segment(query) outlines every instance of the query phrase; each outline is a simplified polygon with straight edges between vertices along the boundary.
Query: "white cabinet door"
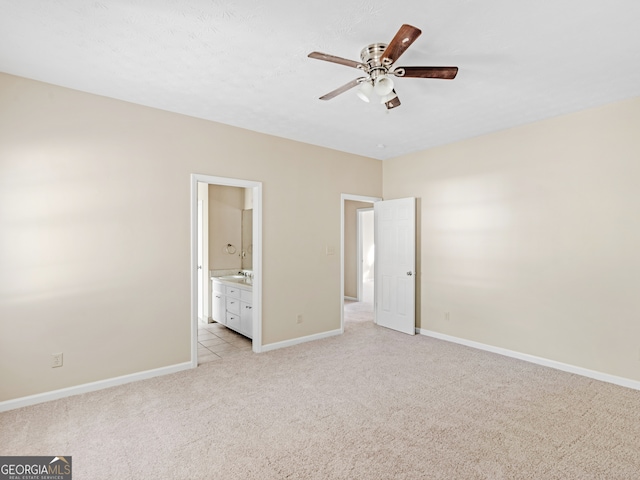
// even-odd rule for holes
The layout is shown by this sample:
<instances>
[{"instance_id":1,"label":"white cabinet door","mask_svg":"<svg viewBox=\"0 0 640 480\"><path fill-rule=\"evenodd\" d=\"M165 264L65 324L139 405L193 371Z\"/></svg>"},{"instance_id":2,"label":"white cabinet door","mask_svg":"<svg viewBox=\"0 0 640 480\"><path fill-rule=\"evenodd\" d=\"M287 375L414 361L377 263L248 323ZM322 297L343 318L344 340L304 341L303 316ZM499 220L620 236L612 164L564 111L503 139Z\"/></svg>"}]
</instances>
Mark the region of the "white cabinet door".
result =
<instances>
[{"instance_id":1,"label":"white cabinet door","mask_svg":"<svg viewBox=\"0 0 640 480\"><path fill-rule=\"evenodd\" d=\"M225 296L220 293L213 292L212 301L212 316L213 320L219 323L226 324L226 315Z\"/></svg>"},{"instance_id":2,"label":"white cabinet door","mask_svg":"<svg viewBox=\"0 0 640 480\"><path fill-rule=\"evenodd\" d=\"M226 324L226 313L225 296L222 292L224 291L224 286L217 282L212 280L212 294L211 298L212 304L212 316L213 320L217 322L222 324Z\"/></svg>"},{"instance_id":3,"label":"white cabinet door","mask_svg":"<svg viewBox=\"0 0 640 480\"><path fill-rule=\"evenodd\" d=\"M246 336L252 339L253 322L252 305L248 303L242 302L240 305L240 332Z\"/></svg>"}]
</instances>

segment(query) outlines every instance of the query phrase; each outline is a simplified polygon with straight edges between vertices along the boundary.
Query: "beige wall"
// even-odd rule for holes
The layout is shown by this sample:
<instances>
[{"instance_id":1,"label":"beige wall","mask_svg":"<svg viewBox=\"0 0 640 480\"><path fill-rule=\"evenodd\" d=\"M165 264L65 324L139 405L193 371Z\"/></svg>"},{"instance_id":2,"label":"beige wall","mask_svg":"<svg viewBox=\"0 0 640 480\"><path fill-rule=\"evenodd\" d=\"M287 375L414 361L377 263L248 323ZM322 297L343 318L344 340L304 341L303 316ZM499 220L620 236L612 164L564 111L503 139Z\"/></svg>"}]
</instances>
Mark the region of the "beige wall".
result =
<instances>
[{"instance_id":1,"label":"beige wall","mask_svg":"<svg viewBox=\"0 0 640 480\"><path fill-rule=\"evenodd\" d=\"M0 73L0 379L0 401L185 362L190 358L190 173L263 181L263 345L340 328L340 255L325 255L327 245L339 252L341 192L370 196L382 195L382 162L10 76ZM51 353L64 352L64 367L51 369ZM297 325L296 315L303 314L304 322Z\"/></svg>"},{"instance_id":2,"label":"beige wall","mask_svg":"<svg viewBox=\"0 0 640 480\"><path fill-rule=\"evenodd\" d=\"M640 226L636 220L640 179L640 98L530 125L383 162L290 141L227 126L0 74L0 401L189 361L190 343L190 277L189 174L195 173L263 181L263 345L340 328L340 255L325 255L327 245L339 252L341 193L390 198L418 196L419 327L640 381L640 299L635 290L640 281ZM51 353L64 352L65 366L51 369Z\"/></svg>"},{"instance_id":3,"label":"beige wall","mask_svg":"<svg viewBox=\"0 0 640 480\"><path fill-rule=\"evenodd\" d=\"M419 243L420 327L426 329L635 380L640 380L640 296L637 291L640 280L640 186L640 98L635 99L485 136L383 162L384 194L385 199L412 196L419 198ZM445 312L450 312L450 320L445 322Z\"/></svg>"},{"instance_id":4,"label":"beige wall","mask_svg":"<svg viewBox=\"0 0 640 480\"><path fill-rule=\"evenodd\" d=\"M371 203L349 200L345 200L344 209L344 222L345 220L344 230L344 296L355 298L357 297L357 236L357 209L362 208L372 208L373 204Z\"/></svg>"},{"instance_id":5,"label":"beige wall","mask_svg":"<svg viewBox=\"0 0 640 480\"><path fill-rule=\"evenodd\" d=\"M241 269L242 231L242 212L245 201L245 188L218 185L209 185L209 221L208 225L209 231L209 270ZM227 248L229 244L233 245Z\"/></svg>"}]
</instances>

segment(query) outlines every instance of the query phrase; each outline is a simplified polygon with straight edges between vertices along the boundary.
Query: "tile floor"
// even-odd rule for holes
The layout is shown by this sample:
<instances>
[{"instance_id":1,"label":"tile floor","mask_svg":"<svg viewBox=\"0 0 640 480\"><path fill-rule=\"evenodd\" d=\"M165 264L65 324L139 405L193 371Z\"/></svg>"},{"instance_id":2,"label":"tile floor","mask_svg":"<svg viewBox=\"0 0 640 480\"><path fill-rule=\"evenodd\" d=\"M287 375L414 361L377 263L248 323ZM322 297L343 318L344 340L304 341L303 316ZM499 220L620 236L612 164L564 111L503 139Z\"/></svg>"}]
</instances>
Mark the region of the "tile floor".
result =
<instances>
[{"instance_id":1,"label":"tile floor","mask_svg":"<svg viewBox=\"0 0 640 480\"><path fill-rule=\"evenodd\" d=\"M213 323L209 324L199 323L198 334L198 363L199 365L235 355L241 355L252 354L252 340L218 323Z\"/></svg>"}]
</instances>

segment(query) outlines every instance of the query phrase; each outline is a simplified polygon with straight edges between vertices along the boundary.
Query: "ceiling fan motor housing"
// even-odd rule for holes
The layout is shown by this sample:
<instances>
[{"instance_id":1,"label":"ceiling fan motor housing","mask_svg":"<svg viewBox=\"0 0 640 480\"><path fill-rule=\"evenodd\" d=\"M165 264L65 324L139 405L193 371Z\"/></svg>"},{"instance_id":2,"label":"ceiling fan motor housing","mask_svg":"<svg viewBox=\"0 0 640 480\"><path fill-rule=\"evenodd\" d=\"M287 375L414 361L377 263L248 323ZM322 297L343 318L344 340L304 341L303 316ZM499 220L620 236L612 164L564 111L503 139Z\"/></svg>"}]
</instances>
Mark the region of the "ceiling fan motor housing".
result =
<instances>
[{"instance_id":1,"label":"ceiling fan motor housing","mask_svg":"<svg viewBox=\"0 0 640 480\"><path fill-rule=\"evenodd\" d=\"M373 43L362 49L360 56L363 64L367 65L367 72L371 79L373 80L380 75L384 75L387 74L389 65L383 65L382 59L382 55L385 51L387 47L387 44L381 43Z\"/></svg>"}]
</instances>

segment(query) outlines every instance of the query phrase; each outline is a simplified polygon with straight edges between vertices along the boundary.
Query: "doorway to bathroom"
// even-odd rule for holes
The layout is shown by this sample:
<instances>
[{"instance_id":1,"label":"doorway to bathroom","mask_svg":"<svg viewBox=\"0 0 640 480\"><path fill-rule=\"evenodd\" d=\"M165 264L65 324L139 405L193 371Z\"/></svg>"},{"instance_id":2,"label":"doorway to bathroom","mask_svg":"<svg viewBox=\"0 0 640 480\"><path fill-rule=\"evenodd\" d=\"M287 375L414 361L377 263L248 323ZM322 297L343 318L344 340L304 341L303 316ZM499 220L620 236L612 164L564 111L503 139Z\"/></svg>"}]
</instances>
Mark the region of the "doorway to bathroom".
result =
<instances>
[{"instance_id":1,"label":"doorway to bathroom","mask_svg":"<svg viewBox=\"0 0 640 480\"><path fill-rule=\"evenodd\" d=\"M251 312L250 320L251 340L245 339L251 346L252 352L260 352L262 347L262 234L262 183L247 180L196 174L191 174L191 335L191 362L193 367L198 366L198 347L203 345L198 342L198 332L199 326L208 324L212 308L212 292L211 265L209 261L205 239L208 229L203 221L209 215L204 193L210 190L227 191L245 191L251 199L251 213L245 222L245 229L251 229L252 242L250 250L242 241L239 234L237 240L227 240L222 251L230 257L244 254L244 261L249 254L251 258L251 268L242 271L250 271L251 282L246 298L243 294L243 302L249 305ZM231 340L235 332L230 331L227 339ZM239 226L243 223L239 218Z\"/></svg>"}]
</instances>

